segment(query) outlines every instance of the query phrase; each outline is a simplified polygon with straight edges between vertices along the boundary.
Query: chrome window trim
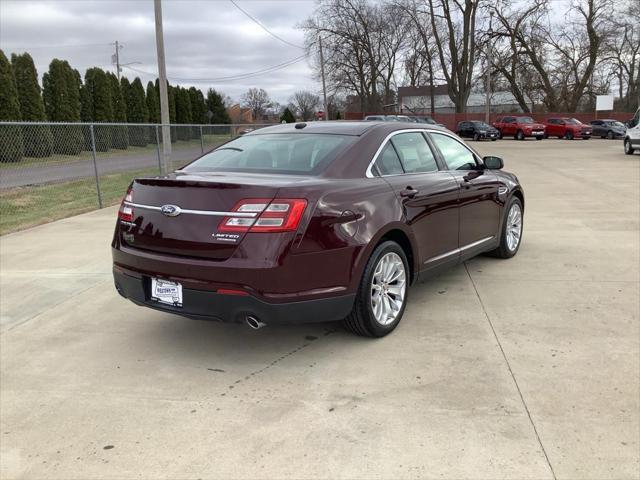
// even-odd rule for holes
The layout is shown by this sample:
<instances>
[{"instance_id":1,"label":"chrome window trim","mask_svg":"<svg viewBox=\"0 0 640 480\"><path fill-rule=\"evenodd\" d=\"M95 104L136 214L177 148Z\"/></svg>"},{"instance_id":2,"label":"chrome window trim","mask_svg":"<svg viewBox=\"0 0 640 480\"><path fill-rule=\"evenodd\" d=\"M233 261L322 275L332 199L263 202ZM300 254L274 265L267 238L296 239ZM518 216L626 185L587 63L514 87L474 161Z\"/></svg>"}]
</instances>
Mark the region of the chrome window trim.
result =
<instances>
[{"instance_id":1,"label":"chrome window trim","mask_svg":"<svg viewBox=\"0 0 640 480\"><path fill-rule=\"evenodd\" d=\"M234 212L214 211L198 210L180 209L180 214L189 214L211 216L220 216L239 217L254 218L259 214L248 212ZM124 204L131 207L149 210L154 211L161 211L162 207L140 204L125 201Z\"/></svg>"},{"instance_id":2,"label":"chrome window trim","mask_svg":"<svg viewBox=\"0 0 640 480\"><path fill-rule=\"evenodd\" d=\"M368 178L376 178L389 177L403 175L416 175L431 174L446 171L456 171L451 169L441 170L440 169L429 172L418 172L383 175L374 175L372 170L374 165L383 149L393 136L403 133L415 133L415 132L428 134L433 133L441 134L450 137L458 142L472 154L476 160L480 160L481 158L478 153L473 150L456 136L456 135L448 131L430 128L419 128L398 130L390 133L385 138L374 155L365 172L365 176ZM428 148L432 148L430 144Z\"/></svg>"},{"instance_id":3,"label":"chrome window trim","mask_svg":"<svg viewBox=\"0 0 640 480\"><path fill-rule=\"evenodd\" d=\"M396 174L384 175L374 175L372 170L374 165L382 151L387 144L393 136L404 133L425 133L432 130L425 128L415 128L411 129L405 129L399 130L392 132L386 136L375 153L367 168L364 175L368 178L385 177L391 176L406 175L411 175L432 173L436 173L440 170L429 172L417 172Z\"/></svg>"},{"instance_id":4,"label":"chrome window trim","mask_svg":"<svg viewBox=\"0 0 640 480\"><path fill-rule=\"evenodd\" d=\"M423 264L431 263L448 257L457 254L464 252L464 251L474 247L485 243L495 238L495 236L489 236L456 249L449 251L426 260Z\"/></svg>"}]
</instances>

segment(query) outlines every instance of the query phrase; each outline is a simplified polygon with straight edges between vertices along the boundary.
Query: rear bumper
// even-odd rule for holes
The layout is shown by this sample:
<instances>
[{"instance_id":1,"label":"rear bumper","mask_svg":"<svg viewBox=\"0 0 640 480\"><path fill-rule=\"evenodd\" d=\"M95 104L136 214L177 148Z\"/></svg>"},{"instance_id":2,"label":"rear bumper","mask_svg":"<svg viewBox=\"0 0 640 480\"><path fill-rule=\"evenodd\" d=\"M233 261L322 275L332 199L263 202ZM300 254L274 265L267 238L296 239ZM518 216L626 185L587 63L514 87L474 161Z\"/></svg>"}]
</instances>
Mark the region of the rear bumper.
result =
<instances>
[{"instance_id":1,"label":"rear bumper","mask_svg":"<svg viewBox=\"0 0 640 480\"><path fill-rule=\"evenodd\" d=\"M159 303L150 298L150 277L144 276L137 277L129 275L117 269L113 270L115 286L120 295L138 305L195 319L229 322L244 322L249 315L267 324L315 323L340 320L346 317L351 310L355 299L355 294L344 295L303 301L282 303L269 303L250 295L242 296L219 294L213 291L183 288L183 307L176 307Z\"/></svg>"}]
</instances>

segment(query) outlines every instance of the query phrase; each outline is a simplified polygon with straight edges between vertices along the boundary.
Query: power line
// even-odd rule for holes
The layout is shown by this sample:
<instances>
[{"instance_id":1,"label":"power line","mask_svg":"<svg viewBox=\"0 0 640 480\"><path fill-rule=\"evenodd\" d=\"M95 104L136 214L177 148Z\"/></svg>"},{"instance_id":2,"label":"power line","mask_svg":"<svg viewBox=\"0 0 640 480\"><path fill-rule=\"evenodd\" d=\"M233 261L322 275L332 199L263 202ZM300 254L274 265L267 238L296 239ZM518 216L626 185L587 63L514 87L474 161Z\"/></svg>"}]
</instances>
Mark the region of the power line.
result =
<instances>
[{"instance_id":1,"label":"power line","mask_svg":"<svg viewBox=\"0 0 640 480\"><path fill-rule=\"evenodd\" d=\"M246 11L237 4L235 0L230 0L231 3L246 16L258 25L265 31L273 37L286 44L290 46L304 50L304 47L294 44L284 39L276 34L270 30L261 22Z\"/></svg>"},{"instance_id":2,"label":"power line","mask_svg":"<svg viewBox=\"0 0 640 480\"><path fill-rule=\"evenodd\" d=\"M245 79L280 70L299 62L308 56L305 54L273 66L267 67L257 71L244 73L230 76L213 78L187 78L168 76L169 80L185 82L204 82L213 83ZM148 75L154 76L157 74L128 66L124 67L136 72Z\"/></svg>"},{"instance_id":3,"label":"power line","mask_svg":"<svg viewBox=\"0 0 640 480\"><path fill-rule=\"evenodd\" d=\"M111 46L113 43L98 43L94 44L78 44L68 45L70 44L64 45L44 45L30 46L27 48L7 48L7 50L12 51L19 51L17 50L28 51L34 49L47 49L47 48L51 49L72 48L86 47L87 48L92 47Z\"/></svg>"}]
</instances>

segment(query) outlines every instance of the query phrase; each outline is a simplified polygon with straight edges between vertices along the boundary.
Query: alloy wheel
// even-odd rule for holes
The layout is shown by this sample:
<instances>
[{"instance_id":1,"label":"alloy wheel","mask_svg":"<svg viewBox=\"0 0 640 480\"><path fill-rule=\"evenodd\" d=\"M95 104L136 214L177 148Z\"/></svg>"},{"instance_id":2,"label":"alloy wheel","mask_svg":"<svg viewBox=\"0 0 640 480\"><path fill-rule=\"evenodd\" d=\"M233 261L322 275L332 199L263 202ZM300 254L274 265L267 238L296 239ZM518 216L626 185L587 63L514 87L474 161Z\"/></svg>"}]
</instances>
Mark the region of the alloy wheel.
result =
<instances>
[{"instance_id":1,"label":"alloy wheel","mask_svg":"<svg viewBox=\"0 0 640 480\"><path fill-rule=\"evenodd\" d=\"M520 241L522 230L522 213L520 205L515 202L511 207L507 216L506 233L507 247L512 252L516 250Z\"/></svg>"},{"instance_id":2,"label":"alloy wheel","mask_svg":"<svg viewBox=\"0 0 640 480\"><path fill-rule=\"evenodd\" d=\"M389 252L381 257L378 262L374 271L371 282L370 295L370 300L371 306L376 322L385 326L394 322L402 308L406 295L406 272L404 263L398 254L394 252Z\"/></svg>"}]
</instances>

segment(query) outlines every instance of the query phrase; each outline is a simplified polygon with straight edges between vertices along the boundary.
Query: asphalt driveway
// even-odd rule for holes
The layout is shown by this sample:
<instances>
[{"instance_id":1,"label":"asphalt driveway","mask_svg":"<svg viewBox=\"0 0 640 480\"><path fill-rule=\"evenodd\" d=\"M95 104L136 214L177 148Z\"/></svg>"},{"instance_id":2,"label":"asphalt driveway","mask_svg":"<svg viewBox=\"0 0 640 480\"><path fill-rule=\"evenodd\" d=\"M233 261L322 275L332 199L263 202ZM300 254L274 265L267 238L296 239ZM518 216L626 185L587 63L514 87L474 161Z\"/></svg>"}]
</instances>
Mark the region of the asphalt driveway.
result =
<instances>
[{"instance_id":1,"label":"asphalt driveway","mask_svg":"<svg viewBox=\"0 0 640 480\"><path fill-rule=\"evenodd\" d=\"M507 168L519 175L526 192L524 239L519 254L509 261L481 257L413 288L404 320L392 335L379 341L354 337L335 324L269 327L256 331L241 326L193 321L135 306L117 296L111 282L109 245L116 212L114 207L0 237L0 477L78 479L175 478L434 478L637 479L640 475L640 156L623 156L621 142L546 140L542 142L505 141L479 144L479 150L504 156Z\"/></svg>"}]
</instances>

